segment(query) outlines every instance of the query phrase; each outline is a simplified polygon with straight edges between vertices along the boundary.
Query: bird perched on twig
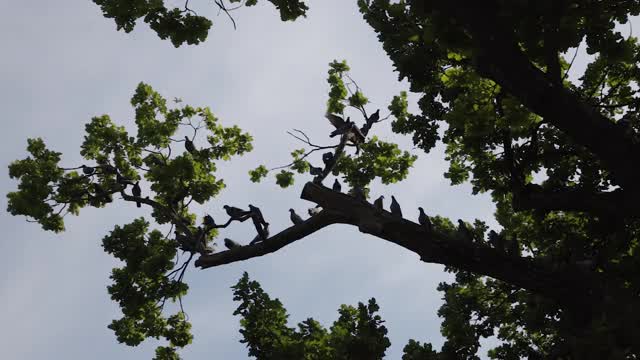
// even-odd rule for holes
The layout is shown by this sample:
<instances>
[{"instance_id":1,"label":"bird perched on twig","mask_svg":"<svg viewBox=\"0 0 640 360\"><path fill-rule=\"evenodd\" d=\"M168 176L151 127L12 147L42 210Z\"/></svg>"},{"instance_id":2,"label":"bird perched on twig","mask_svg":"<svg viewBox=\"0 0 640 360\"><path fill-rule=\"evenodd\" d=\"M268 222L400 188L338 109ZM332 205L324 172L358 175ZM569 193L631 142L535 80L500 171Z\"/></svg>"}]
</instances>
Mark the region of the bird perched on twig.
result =
<instances>
[{"instance_id":1,"label":"bird perched on twig","mask_svg":"<svg viewBox=\"0 0 640 360\"><path fill-rule=\"evenodd\" d=\"M223 207L232 220L237 220L244 221L246 216L248 216L251 212L227 205L224 205Z\"/></svg>"},{"instance_id":2,"label":"bird perched on twig","mask_svg":"<svg viewBox=\"0 0 640 360\"><path fill-rule=\"evenodd\" d=\"M319 206L315 206L317 207L309 208L308 211L309 216L314 216L318 214L322 211L322 208Z\"/></svg>"},{"instance_id":3,"label":"bird perched on twig","mask_svg":"<svg viewBox=\"0 0 640 360\"><path fill-rule=\"evenodd\" d=\"M204 225L208 228L212 228L216 226L216 224L212 216L208 214L204 217L203 221Z\"/></svg>"},{"instance_id":4,"label":"bird perched on twig","mask_svg":"<svg viewBox=\"0 0 640 360\"><path fill-rule=\"evenodd\" d=\"M373 204L375 208L377 208L379 210L384 210L383 207L383 201L384 197L382 194L380 197L375 200Z\"/></svg>"},{"instance_id":5,"label":"bird perched on twig","mask_svg":"<svg viewBox=\"0 0 640 360\"><path fill-rule=\"evenodd\" d=\"M193 154L196 150L194 143L190 140L188 136L185 136L185 148L189 153Z\"/></svg>"},{"instance_id":6,"label":"bird perched on twig","mask_svg":"<svg viewBox=\"0 0 640 360\"><path fill-rule=\"evenodd\" d=\"M457 231L459 236L462 240L472 242L474 238L473 234L471 232L467 226L465 222L460 219L458 219L458 227Z\"/></svg>"},{"instance_id":7,"label":"bird perched on twig","mask_svg":"<svg viewBox=\"0 0 640 360\"><path fill-rule=\"evenodd\" d=\"M251 218L258 233L264 240L268 235L267 231L264 229L268 227L268 223L265 220L259 208L250 204L249 206Z\"/></svg>"},{"instance_id":8,"label":"bird perched on twig","mask_svg":"<svg viewBox=\"0 0 640 360\"><path fill-rule=\"evenodd\" d=\"M341 192L341 185L338 179L335 179L332 187L333 191L340 192Z\"/></svg>"},{"instance_id":9,"label":"bird perched on twig","mask_svg":"<svg viewBox=\"0 0 640 360\"><path fill-rule=\"evenodd\" d=\"M139 185L139 181L138 181L133 185L132 192L133 196L137 197L141 197L141 189ZM139 209L141 207L141 203L138 201L136 201L136 205Z\"/></svg>"},{"instance_id":10,"label":"bird perched on twig","mask_svg":"<svg viewBox=\"0 0 640 360\"><path fill-rule=\"evenodd\" d=\"M83 174L89 176L93 174L94 174L95 170L93 167L89 167L85 165L81 165Z\"/></svg>"},{"instance_id":11,"label":"bird perched on twig","mask_svg":"<svg viewBox=\"0 0 640 360\"><path fill-rule=\"evenodd\" d=\"M290 218L293 224L296 225L303 223L304 221L295 211L295 210L291 208L289 209L290 213Z\"/></svg>"},{"instance_id":12,"label":"bird perched on twig","mask_svg":"<svg viewBox=\"0 0 640 360\"><path fill-rule=\"evenodd\" d=\"M225 238L224 241L225 246L230 250L241 247L242 246L238 243L228 238Z\"/></svg>"},{"instance_id":13,"label":"bird perched on twig","mask_svg":"<svg viewBox=\"0 0 640 360\"><path fill-rule=\"evenodd\" d=\"M401 208L399 204L393 195L392 196L392 202L390 206L391 214L396 217L402 218L402 213Z\"/></svg>"},{"instance_id":14,"label":"bird perched on twig","mask_svg":"<svg viewBox=\"0 0 640 360\"><path fill-rule=\"evenodd\" d=\"M371 115L366 121L365 125L361 128L361 133L365 136L367 135L373 124L378 122L380 118L380 109L379 109Z\"/></svg>"},{"instance_id":15,"label":"bird perched on twig","mask_svg":"<svg viewBox=\"0 0 640 360\"><path fill-rule=\"evenodd\" d=\"M348 140L355 144L359 144L365 141L365 137L357 126L351 121L349 117L345 120L341 117L335 114L327 113L326 117L330 122L336 129L330 135L330 137L334 137L338 135L345 134Z\"/></svg>"},{"instance_id":16,"label":"bird perched on twig","mask_svg":"<svg viewBox=\"0 0 640 360\"><path fill-rule=\"evenodd\" d=\"M427 229L427 231L432 231L432 224L429 217L426 215L422 207L419 207L419 215L418 220L420 225L421 225Z\"/></svg>"}]
</instances>

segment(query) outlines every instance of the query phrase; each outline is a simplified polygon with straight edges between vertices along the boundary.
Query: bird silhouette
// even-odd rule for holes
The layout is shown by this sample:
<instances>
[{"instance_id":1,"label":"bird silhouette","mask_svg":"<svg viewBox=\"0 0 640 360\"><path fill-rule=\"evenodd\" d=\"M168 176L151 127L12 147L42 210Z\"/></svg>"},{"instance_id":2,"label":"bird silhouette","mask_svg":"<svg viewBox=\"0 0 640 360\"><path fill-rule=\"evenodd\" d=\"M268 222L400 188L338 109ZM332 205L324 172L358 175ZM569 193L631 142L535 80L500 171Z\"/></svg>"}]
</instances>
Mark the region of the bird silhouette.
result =
<instances>
[{"instance_id":1,"label":"bird silhouette","mask_svg":"<svg viewBox=\"0 0 640 360\"><path fill-rule=\"evenodd\" d=\"M341 185L337 178L336 180L335 178L334 183L332 189L337 192L341 192Z\"/></svg>"},{"instance_id":2,"label":"bird silhouette","mask_svg":"<svg viewBox=\"0 0 640 360\"><path fill-rule=\"evenodd\" d=\"M502 251L504 251L504 240L503 236L499 235L496 231L492 230L488 232L488 241L491 246L496 249Z\"/></svg>"},{"instance_id":3,"label":"bird silhouette","mask_svg":"<svg viewBox=\"0 0 640 360\"><path fill-rule=\"evenodd\" d=\"M383 210L383 201L384 197L382 194L380 197L375 200L373 204L375 208L377 208L379 210Z\"/></svg>"},{"instance_id":4,"label":"bird silhouette","mask_svg":"<svg viewBox=\"0 0 640 360\"><path fill-rule=\"evenodd\" d=\"M93 167L89 167L85 165L82 165L82 170L83 174L89 176L93 174L94 174L95 170Z\"/></svg>"},{"instance_id":5,"label":"bird silhouette","mask_svg":"<svg viewBox=\"0 0 640 360\"><path fill-rule=\"evenodd\" d=\"M469 242L473 241L473 235L467 226L465 222L460 219L458 219L458 233L462 240L469 241Z\"/></svg>"},{"instance_id":6,"label":"bird silhouette","mask_svg":"<svg viewBox=\"0 0 640 360\"><path fill-rule=\"evenodd\" d=\"M343 134L347 134L347 139L354 143L360 143L364 142L364 136L360 130L355 125L350 119L349 116L346 121L341 117L334 114L329 113L325 116L336 129L332 133L331 131L330 137L334 137Z\"/></svg>"},{"instance_id":7,"label":"bird silhouette","mask_svg":"<svg viewBox=\"0 0 640 360\"><path fill-rule=\"evenodd\" d=\"M366 196L363 188L359 186L354 186L350 191L352 196L358 200L364 201L365 199L366 201Z\"/></svg>"},{"instance_id":8,"label":"bird silhouette","mask_svg":"<svg viewBox=\"0 0 640 360\"><path fill-rule=\"evenodd\" d=\"M188 152L193 154L196 150L195 146L192 141L187 137L189 136L185 136L185 148Z\"/></svg>"},{"instance_id":9,"label":"bird silhouette","mask_svg":"<svg viewBox=\"0 0 640 360\"><path fill-rule=\"evenodd\" d=\"M429 218L425 213L422 207L419 207L419 216L418 218L419 224L426 228L429 231L433 230L432 229L432 224Z\"/></svg>"},{"instance_id":10,"label":"bird silhouette","mask_svg":"<svg viewBox=\"0 0 640 360\"><path fill-rule=\"evenodd\" d=\"M289 209L290 213L290 218L294 225L297 225L303 223L304 221L295 211L293 208Z\"/></svg>"},{"instance_id":11,"label":"bird silhouette","mask_svg":"<svg viewBox=\"0 0 640 360\"><path fill-rule=\"evenodd\" d=\"M325 165L327 166L333 163L334 155L332 152L327 152L322 155L322 159Z\"/></svg>"},{"instance_id":12,"label":"bird silhouette","mask_svg":"<svg viewBox=\"0 0 640 360\"><path fill-rule=\"evenodd\" d=\"M402 218L402 212L399 204L393 195L392 196L392 202L390 206L391 214L396 217Z\"/></svg>"},{"instance_id":13,"label":"bird silhouette","mask_svg":"<svg viewBox=\"0 0 640 360\"><path fill-rule=\"evenodd\" d=\"M242 218L250 214L250 211L243 210L236 207L233 207L228 205L224 205L223 207L232 220L242 220Z\"/></svg>"},{"instance_id":14,"label":"bird silhouette","mask_svg":"<svg viewBox=\"0 0 640 360\"><path fill-rule=\"evenodd\" d=\"M323 170L322 168L316 167L310 165L310 174L316 176L318 176L322 174Z\"/></svg>"},{"instance_id":15,"label":"bird silhouette","mask_svg":"<svg viewBox=\"0 0 640 360\"><path fill-rule=\"evenodd\" d=\"M228 238L225 238L224 241L225 246L230 250L241 247L242 246L238 243Z\"/></svg>"},{"instance_id":16,"label":"bird silhouette","mask_svg":"<svg viewBox=\"0 0 640 360\"><path fill-rule=\"evenodd\" d=\"M216 224L212 216L208 214L204 217L203 221L204 225L209 228L212 228L216 226Z\"/></svg>"},{"instance_id":17,"label":"bird silhouette","mask_svg":"<svg viewBox=\"0 0 640 360\"><path fill-rule=\"evenodd\" d=\"M141 197L141 189L139 185L139 181L137 181L133 186L132 190L132 194L136 197ZM138 201L136 201L136 205L139 209L141 207L141 203Z\"/></svg>"}]
</instances>

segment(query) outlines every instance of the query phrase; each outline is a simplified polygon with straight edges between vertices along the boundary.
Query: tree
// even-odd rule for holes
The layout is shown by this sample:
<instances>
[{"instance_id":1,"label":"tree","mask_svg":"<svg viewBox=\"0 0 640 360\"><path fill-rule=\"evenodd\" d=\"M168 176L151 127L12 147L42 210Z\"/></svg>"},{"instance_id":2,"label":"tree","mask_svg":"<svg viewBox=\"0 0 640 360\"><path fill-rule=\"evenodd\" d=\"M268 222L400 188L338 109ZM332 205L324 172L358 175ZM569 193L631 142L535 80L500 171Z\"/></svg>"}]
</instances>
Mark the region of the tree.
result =
<instances>
[{"instance_id":1,"label":"tree","mask_svg":"<svg viewBox=\"0 0 640 360\"><path fill-rule=\"evenodd\" d=\"M136 343L147 337L167 337L171 346L158 351L169 353L188 342L188 324L178 315L164 319L161 310L165 299L179 299L187 290L180 277L196 253L200 254L194 265L204 269L268 254L333 223L348 224L417 253L422 261L443 264L456 275L456 283L439 285L447 301L438 313L444 318L442 332L448 340L435 356L431 346L410 342L404 350L419 357L476 358L480 338L496 334L503 344L490 351L491 358L632 358L640 355L638 300L638 189L639 122L637 89L640 53L636 38L623 36L614 26L640 13L640 2L551 1L453 0L411 1L359 0L360 10L395 65L401 79L408 79L412 92L421 94L419 114L409 114L407 94L399 94L388 107L394 132L412 136L415 146L428 153L439 140L446 144L450 167L446 175L454 185L470 180L475 193L490 192L497 207L496 219L503 228L484 242L487 226L481 221L456 227L450 220L431 215L432 229L378 210L363 199L332 191L321 184L330 174L342 176L352 189L367 194L367 185L376 177L387 185L404 179L415 157L371 135L371 123L361 144L345 130L338 143L327 147L317 146L303 132L291 133L307 146L292 153L293 161L275 174L278 184L285 187L310 170L307 154L325 150L333 152L332 159L303 188L301 197L316 203L324 210L304 222L274 234L264 242L215 253L204 250L218 230L231 224L197 228L196 217L188 208L189 201L205 202L222 190L223 182L212 175L215 161L250 151L250 137L239 129L221 127L207 108L186 107L169 110L163 97L141 83L131 103L136 109L137 137L132 137L105 116L92 119L81 155L96 163L90 176L59 166L60 154L47 149L41 140L29 140L30 157L10 165L10 175L20 180L18 191L9 194L9 212L34 218L45 230L62 231L62 210L77 214L83 206L101 207L112 201L112 194L153 207L154 221L177 228L174 240L148 229L149 223L142 219L114 230L103 242L105 250L126 261L126 268L114 270L111 295L120 302L125 317L112 325L121 342ZM118 1L97 1L106 16L114 18L119 27L131 32L136 19L143 17L161 38L170 37L174 44L203 42L210 25L189 10L167 11L161 1L131 5ZM370 119L367 98L349 76L346 62L330 63L328 112L345 117L347 109L361 116L360 124ZM201 116L210 147L172 157L173 137L181 123L197 132L202 129L189 120ZM571 56L583 43L594 58L578 81L570 81ZM131 179L145 178L150 185L149 198L130 195L114 180L116 173ZM301 1L272 0L284 21L304 16L307 8ZM171 263L178 246L192 253L184 264ZM270 172L264 165L249 173L256 182ZM437 128L447 124L441 139Z\"/></svg>"}]
</instances>

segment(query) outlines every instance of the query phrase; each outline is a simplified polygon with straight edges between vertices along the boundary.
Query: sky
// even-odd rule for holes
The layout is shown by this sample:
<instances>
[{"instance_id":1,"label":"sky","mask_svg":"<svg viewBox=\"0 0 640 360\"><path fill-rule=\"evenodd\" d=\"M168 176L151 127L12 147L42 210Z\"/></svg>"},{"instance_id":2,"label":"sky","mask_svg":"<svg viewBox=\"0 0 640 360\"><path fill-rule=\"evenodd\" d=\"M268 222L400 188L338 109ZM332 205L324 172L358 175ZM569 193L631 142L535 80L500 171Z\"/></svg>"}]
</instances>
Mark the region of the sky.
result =
<instances>
[{"instance_id":1,"label":"sky","mask_svg":"<svg viewBox=\"0 0 640 360\"><path fill-rule=\"evenodd\" d=\"M383 116L392 97L409 86L399 80L375 35L357 12L356 1L331 0L311 1L308 18L292 23L282 23L270 3L234 12L237 31L223 14L218 17L211 2L191 5L204 15L212 16L215 24L205 44L175 48L140 24L132 33L116 32L114 21L103 18L98 7L89 0L72 0L60 2L8 1L0 3L0 40L4 47L0 61L0 99L5 136L0 159L0 168L6 169L11 161L26 157L26 138L42 137L50 149L64 153L61 165L72 168L83 163L79 153L85 125L92 117L108 113L115 122L134 132L130 98L139 81L147 82L169 100L177 96L193 106L209 106L224 125L237 125L254 136L254 152L219 165L218 174L228 185L219 197L195 209L198 214L210 213L216 218L224 218L222 204L244 207L250 202L261 207L274 233L289 226L289 207L304 215L312 204L298 198L305 178L284 191L275 185L273 176L258 185L250 182L247 172L262 163L270 167L287 164L290 152L302 146L285 132L296 127L323 143L330 128L323 117L327 98L327 64L334 59L346 59L353 70L351 74L371 101L369 112L381 107ZM278 297L289 311L291 326L311 316L328 327L337 317L337 307L377 298L392 343L387 359L399 359L408 339L431 342L438 348L443 344L437 311L442 302L437 283L451 279L442 266L420 262L418 256L388 242L361 233L351 227L336 224L270 255L205 270L190 268L185 278L191 288L183 303L193 327L194 342L180 353L187 359L247 359L246 347L240 343L239 319L232 314L236 307L230 288L246 270L273 297ZM0 225L5 232L0 244L3 260L0 265L0 359L150 359L158 343L150 340L135 348L120 345L107 325L121 313L106 291L111 270L120 264L102 250L101 239L117 224L122 225L150 212L117 200L105 209L83 208L79 217L67 216L65 233L47 233L38 226L0 210ZM476 217L495 227L492 203L487 195L472 196L470 185L452 186L442 176L447 167L441 146L428 154L420 153L408 179L392 186L373 185L372 195L396 195L407 218L416 221L418 205L429 213L472 222ZM375 126L375 136L398 143L403 150L412 150L411 138L392 134L389 122ZM246 243L255 235L247 222L220 232L222 236ZM0 177L0 193L16 190L16 183L6 175ZM0 196L0 208L6 209L6 196ZM320 155L310 160L320 163Z\"/></svg>"}]
</instances>

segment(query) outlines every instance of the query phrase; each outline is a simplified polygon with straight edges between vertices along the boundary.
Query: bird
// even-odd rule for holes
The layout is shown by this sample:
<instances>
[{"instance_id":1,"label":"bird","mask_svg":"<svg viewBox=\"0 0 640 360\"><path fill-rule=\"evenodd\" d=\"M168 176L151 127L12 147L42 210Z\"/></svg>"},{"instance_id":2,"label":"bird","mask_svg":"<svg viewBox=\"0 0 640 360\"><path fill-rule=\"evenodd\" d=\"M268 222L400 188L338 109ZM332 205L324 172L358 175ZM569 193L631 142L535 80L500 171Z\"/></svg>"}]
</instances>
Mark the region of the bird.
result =
<instances>
[{"instance_id":1,"label":"bird","mask_svg":"<svg viewBox=\"0 0 640 360\"><path fill-rule=\"evenodd\" d=\"M294 225L297 225L303 223L304 221L295 211L293 208L289 209L290 213L290 218Z\"/></svg>"},{"instance_id":2,"label":"bird","mask_svg":"<svg viewBox=\"0 0 640 360\"><path fill-rule=\"evenodd\" d=\"M371 128L373 124L378 122L380 118L380 109L379 109L369 117L366 121L366 122L360 130L363 135L366 136Z\"/></svg>"},{"instance_id":3,"label":"bird","mask_svg":"<svg viewBox=\"0 0 640 360\"><path fill-rule=\"evenodd\" d=\"M188 152L193 154L196 150L195 146L192 141L187 137L189 136L185 136L185 148Z\"/></svg>"},{"instance_id":4,"label":"bird","mask_svg":"<svg viewBox=\"0 0 640 360\"><path fill-rule=\"evenodd\" d=\"M208 214L206 215L205 216L203 222L206 227L211 228L215 227L216 225L216 224L212 216Z\"/></svg>"},{"instance_id":5,"label":"bird","mask_svg":"<svg viewBox=\"0 0 640 360\"><path fill-rule=\"evenodd\" d=\"M127 185L133 185L132 181L131 180L124 177L118 172L116 172L116 182L121 185L124 185L124 189L125 187L126 189Z\"/></svg>"},{"instance_id":6,"label":"bird","mask_svg":"<svg viewBox=\"0 0 640 360\"><path fill-rule=\"evenodd\" d=\"M224 241L225 246L230 250L241 247L241 245L234 241L228 238L225 238Z\"/></svg>"},{"instance_id":7,"label":"bird","mask_svg":"<svg viewBox=\"0 0 640 360\"><path fill-rule=\"evenodd\" d=\"M329 165L333 162L334 156L335 155L331 152L327 152L322 155L322 159L325 165Z\"/></svg>"},{"instance_id":8,"label":"bird","mask_svg":"<svg viewBox=\"0 0 640 360\"><path fill-rule=\"evenodd\" d=\"M82 167L83 174L88 176L92 175L95 171L96 170L92 167L89 167L85 165L80 166Z\"/></svg>"},{"instance_id":9,"label":"bird","mask_svg":"<svg viewBox=\"0 0 640 360\"><path fill-rule=\"evenodd\" d=\"M309 208L308 211L309 216L314 216L318 214L322 211L322 208L319 206L315 206L317 207Z\"/></svg>"},{"instance_id":10,"label":"bird","mask_svg":"<svg viewBox=\"0 0 640 360\"><path fill-rule=\"evenodd\" d=\"M259 235L264 239L268 236L268 232L264 229L268 227L268 223L265 220L259 208L254 206L250 204L249 207L252 221Z\"/></svg>"},{"instance_id":11,"label":"bird","mask_svg":"<svg viewBox=\"0 0 640 360\"><path fill-rule=\"evenodd\" d=\"M374 207L378 209L379 210L383 210L383 201L384 197L382 194L379 198L374 201Z\"/></svg>"},{"instance_id":12,"label":"bird","mask_svg":"<svg viewBox=\"0 0 640 360\"><path fill-rule=\"evenodd\" d=\"M351 189L351 195L355 198L359 200L365 200L366 198L366 196L363 188L358 186L356 186Z\"/></svg>"},{"instance_id":13,"label":"bird","mask_svg":"<svg viewBox=\"0 0 640 360\"><path fill-rule=\"evenodd\" d=\"M263 235L259 234L258 233L250 243L251 245L265 240L269 237L269 223L266 223L263 229Z\"/></svg>"},{"instance_id":14,"label":"bird","mask_svg":"<svg viewBox=\"0 0 640 360\"><path fill-rule=\"evenodd\" d=\"M488 234L488 241L490 245L494 248L499 250L504 251L504 238L495 231L491 230Z\"/></svg>"},{"instance_id":15,"label":"bird","mask_svg":"<svg viewBox=\"0 0 640 360\"><path fill-rule=\"evenodd\" d=\"M432 229L432 224L429 218L425 213L423 208L419 206L419 216L418 218L419 224L426 228L429 231L433 230Z\"/></svg>"},{"instance_id":16,"label":"bird","mask_svg":"<svg viewBox=\"0 0 640 360\"><path fill-rule=\"evenodd\" d=\"M330 137L334 137L343 134L347 134L347 139L354 143L360 143L364 142L364 136L361 131L357 128L353 122L351 122L349 116L346 121L341 117L335 114L327 113L326 117L330 122L336 129L330 135Z\"/></svg>"},{"instance_id":17,"label":"bird","mask_svg":"<svg viewBox=\"0 0 640 360\"><path fill-rule=\"evenodd\" d=\"M103 174L115 174L117 173L117 169L113 166L109 164L103 164L105 165L100 165L100 167L102 170Z\"/></svg>"},{"instance_id":18,"label":"bird","mask_svg":"<svg viewBox=\"0 0 640 360\"><path fill-rule=\"evenodd\" d=\"M243 210L236 207L233 207L228 205L224 205L223 207L228 215L230 216L232 220L242 220L242 218L250 214L250 211Z\"/></svg>"},{"instance_id":19,"label":"bird","mask_svg":"<svg viewBox=\"0 0 640 360\"><path fill-rule=\"evenodd\" d=\"M458 233L462 240L469 241L473 241L473 236L471 232L465 223L465 222L460 219L458 219Z\"/></svg>"},{"instance_id":20,"label":"bird","mask_svg":"<svg viewBox=\"0 0 640 360\"><path fill-rule=\"evenodd\" d=\"M341 192L341 185L337 178L336 180L335 178L332 189L337 192Z\"/></svg>"},{"instance_id":21,"label":"bird","mask_svg":"<svg viewBox=\"0 0 640 360\"><path fill-rule=\"evenodd\" d=\"M132 189L132 194L136 197L140 197L141 195L141 189L139 185L139 181L137 181L134 185ZM139 209L141 207L141 203L138 201L136 201L136 205Z\"/></svg>"},{"instance_id":22,"label":"bird","mask_svg":"<svg viewBox=\"0 0 640 360\"><path fill-rule=\"evenodd\" d=\"M396 217L402 218L402 212L399 204L393 195L392 196L392 202L390 206L391 214Z\"/></svg>"},{"instance_id":23,"label":"bird","mask_svg":"<svg viewBox=\"0 0 640 360\"><path fill-rule=\"evenodd\" d=\"M310 174L316 176L318 176L322 174L323 170L322 168L315 167L310 165Z\"/></svg>"},{"instance_id":24,"label":"bird","mask_svg":"<svg viewBox=\"0 0 640 360\"><path fill-rule=\"evenodd\" d=\"M261 224L266 224L266 223L262 214L262 213L259 208L250 204L247 206L249 207L251 216L256 218Z\"/></svg>"}]
</instances>

